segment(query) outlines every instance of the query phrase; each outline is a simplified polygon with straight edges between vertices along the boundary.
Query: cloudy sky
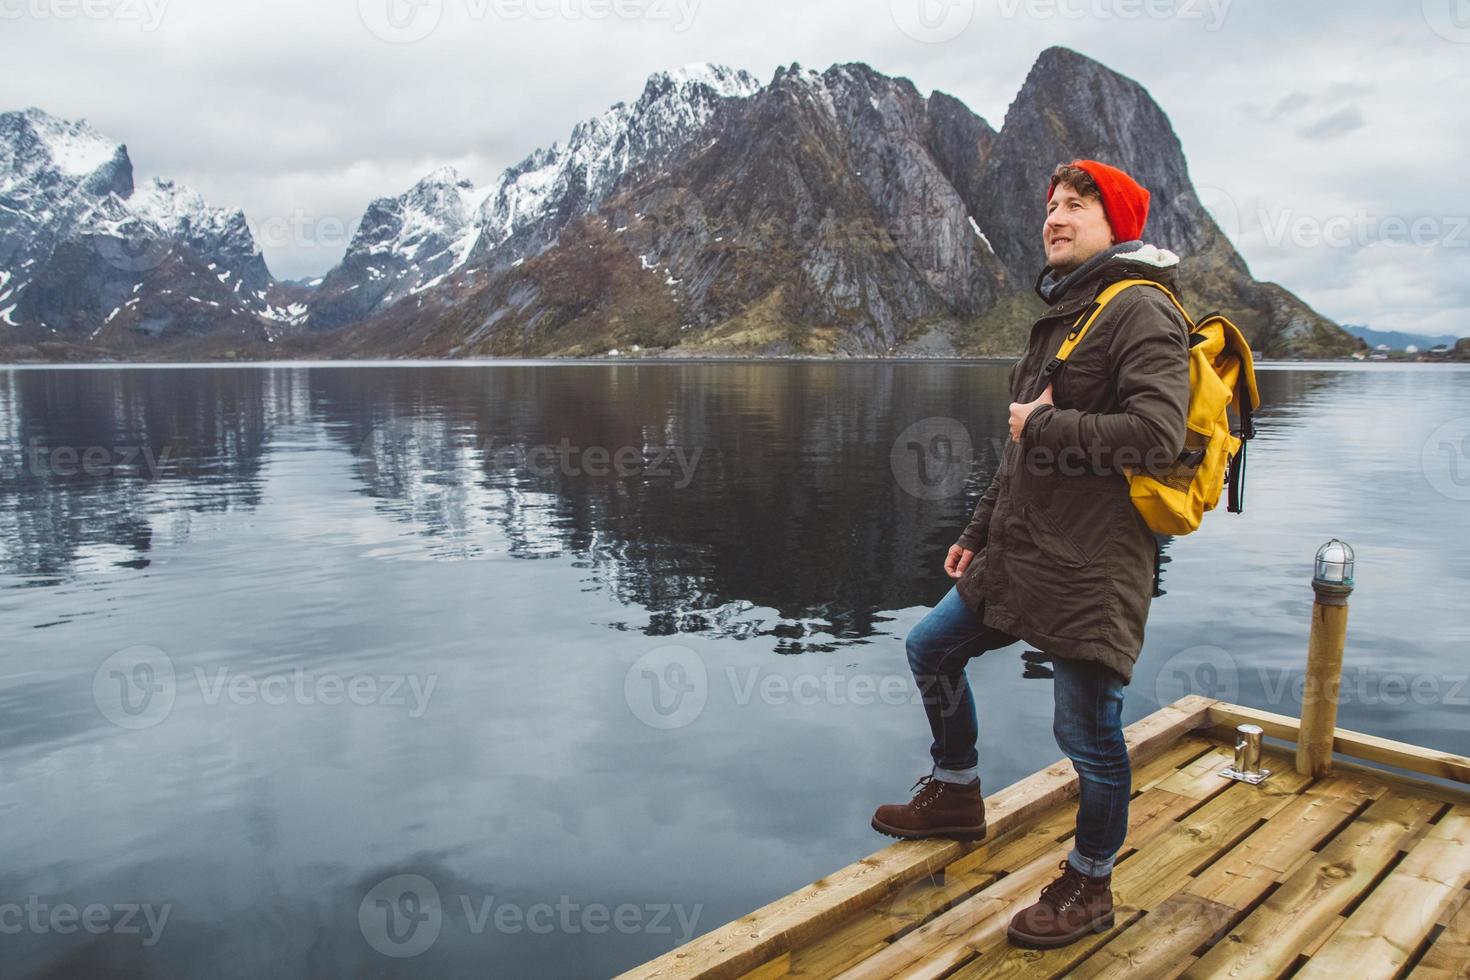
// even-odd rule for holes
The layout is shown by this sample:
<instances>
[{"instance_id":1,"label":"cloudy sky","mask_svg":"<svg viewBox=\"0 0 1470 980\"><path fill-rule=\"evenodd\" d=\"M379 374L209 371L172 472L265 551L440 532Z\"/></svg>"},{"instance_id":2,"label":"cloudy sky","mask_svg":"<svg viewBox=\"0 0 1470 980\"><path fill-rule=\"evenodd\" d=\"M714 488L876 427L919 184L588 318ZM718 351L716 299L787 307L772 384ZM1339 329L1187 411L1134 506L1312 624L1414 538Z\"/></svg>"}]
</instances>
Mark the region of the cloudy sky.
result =
<instances>
[{"instance_id":1,"label":"cloudy sky","mask_svg":"<svg viewBox=\"0 0 1470 980\"><path fill-rule=\"evenodd\" d=\"M243 207L277 277L317 275L336 263L365 205L374 197L397 194L434 167L451 163L481 186L534 148L563 138L574 122L637 95L650 71L709 60L747 69L765 81L778 65L858 61L959 97L997 127L1037 54L1049 44L1068 45L1143 83L1172 118L1201 194L1259 277L1279 281L1333 319L1391 329L1470 336L1470 195L1465 184L1470 115L1470 0L923 0L297 0L0 0L6 95L0 108L36 106L66 118L83 118L128 146L138 177L170 176L198 188L214 205Z\"/></svg>"}]
</instances>

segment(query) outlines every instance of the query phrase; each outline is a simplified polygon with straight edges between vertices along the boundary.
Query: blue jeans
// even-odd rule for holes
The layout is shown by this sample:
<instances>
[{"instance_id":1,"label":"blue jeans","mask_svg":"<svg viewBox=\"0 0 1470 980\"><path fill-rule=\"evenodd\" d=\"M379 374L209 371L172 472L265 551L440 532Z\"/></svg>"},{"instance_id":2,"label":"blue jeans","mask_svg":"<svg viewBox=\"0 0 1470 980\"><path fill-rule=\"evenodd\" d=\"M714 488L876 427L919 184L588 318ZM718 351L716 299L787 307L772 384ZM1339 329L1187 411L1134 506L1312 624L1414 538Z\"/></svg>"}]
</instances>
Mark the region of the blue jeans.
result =
<instances>
[{"instance_id":1,"label":"blue jeans","mask_svg":"<svg viewBox=\"0 0 1470 980\"><path fill-rule=\"evenodd\" d=\"M1114 670L1096 662L1054 657L1054 737L1079 775L1080 801L1076 838L1068 861L1081 872L1095 876L1109 874L1126 835L1132 784L1131 764L1122 729L1123 680ZM963 783L978 776L977 721L974 699L964 671L970 658L1018 641L1015 637L985 625L953 589L911 630L906 639L908 659L922 698L933 737L931 748L935 779Z\"/></svg>"}]
</instances>

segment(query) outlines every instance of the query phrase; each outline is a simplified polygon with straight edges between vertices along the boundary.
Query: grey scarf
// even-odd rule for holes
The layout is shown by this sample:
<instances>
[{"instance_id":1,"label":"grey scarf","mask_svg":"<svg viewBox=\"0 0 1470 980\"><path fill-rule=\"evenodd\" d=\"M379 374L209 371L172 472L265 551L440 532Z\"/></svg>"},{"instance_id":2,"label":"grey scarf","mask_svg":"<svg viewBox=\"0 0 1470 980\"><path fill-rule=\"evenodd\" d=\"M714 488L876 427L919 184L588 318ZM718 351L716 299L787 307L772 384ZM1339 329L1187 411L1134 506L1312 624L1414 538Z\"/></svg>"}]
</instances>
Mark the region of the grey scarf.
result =
<instances>
[{"instance_id":1,"label":"grey scarf","mask_svg":"<svg viewBox=\"0 0 1470 980\"><path fill-rule=\"evenodd\" d=\"M1049 304L1060 300L1072 286L1090 276L1096 269L1105 264L1118 254L1135 251L1143 246L1141 239L1115 244L1103 252L1089 259L1077 268L1066 274L1060 274L1049 265L1044 268L1038 277L1035 289L1042 299Z\"/></svg>"}]
</instances>

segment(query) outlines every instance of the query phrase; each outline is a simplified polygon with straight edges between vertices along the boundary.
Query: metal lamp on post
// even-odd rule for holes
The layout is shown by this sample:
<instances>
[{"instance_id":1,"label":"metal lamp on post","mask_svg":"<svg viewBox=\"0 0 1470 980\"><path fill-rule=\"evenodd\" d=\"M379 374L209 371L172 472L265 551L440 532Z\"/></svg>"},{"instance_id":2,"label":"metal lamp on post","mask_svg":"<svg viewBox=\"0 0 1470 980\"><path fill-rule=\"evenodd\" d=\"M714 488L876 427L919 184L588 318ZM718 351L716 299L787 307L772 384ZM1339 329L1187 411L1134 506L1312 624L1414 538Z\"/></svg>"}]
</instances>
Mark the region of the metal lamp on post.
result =
<instances>
[{"instance_id":1,"label":"metal lamp on post","mask_svg":"<svg viewBox=\"0 0 1470 980\"><path fill-rule=\"evenodd\" d=\"M1351 546L1335 537L1317 550L1312 583L1314 600L1295 766L1298 772L1320 778L1330 771L1340 693L1347 618L1347 600L1353 589L1355 555ZM1259 769L1263 729L1255 724L1241 724L1236 731L1234 763L1221 771L1220 775L1257 786L1270 775L1270 770Z\"/></svg>"},{"instance_id":2,"label":"metal lamp on post","mask_svg":"<svg viewBox=\"0 0 1470 980\"><path fill-rule=\"evenodd\" d=\"M1296 768L1299 773L1320 777L1330 771L1340 692L1349 596L1353 590L1355 553L1347 543L1335 538L1318 548L1312 585L1315 594L1309 643L1308 662L1302 699L1301 722L1296 755Z\"/></svg>"}]
</instances>

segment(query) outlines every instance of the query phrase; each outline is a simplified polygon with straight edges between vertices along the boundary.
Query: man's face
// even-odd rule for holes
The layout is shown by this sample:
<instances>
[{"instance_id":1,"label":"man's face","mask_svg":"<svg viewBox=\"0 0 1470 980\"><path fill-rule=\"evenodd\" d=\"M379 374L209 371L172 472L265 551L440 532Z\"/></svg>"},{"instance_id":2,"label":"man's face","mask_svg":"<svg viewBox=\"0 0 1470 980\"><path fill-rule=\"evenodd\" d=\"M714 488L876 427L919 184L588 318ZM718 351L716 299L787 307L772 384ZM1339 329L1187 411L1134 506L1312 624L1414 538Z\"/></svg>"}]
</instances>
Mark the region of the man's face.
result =
<instances>
[{"instance_id":1,"label":"man's face","mask_svg":"<svg viewBox=\"0 0 1470 980\"><path fill-rule=\"evenodd\" d=\"M1100 197L1082 197L1072 187L1058 183L1048 204L1047 216L1043 230L1043 242L1048 264L1059 272L1068 273L1115 243Z\"/></svg>"}]
</instances>

